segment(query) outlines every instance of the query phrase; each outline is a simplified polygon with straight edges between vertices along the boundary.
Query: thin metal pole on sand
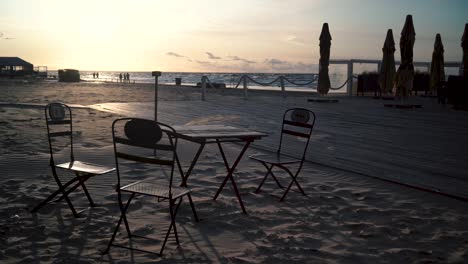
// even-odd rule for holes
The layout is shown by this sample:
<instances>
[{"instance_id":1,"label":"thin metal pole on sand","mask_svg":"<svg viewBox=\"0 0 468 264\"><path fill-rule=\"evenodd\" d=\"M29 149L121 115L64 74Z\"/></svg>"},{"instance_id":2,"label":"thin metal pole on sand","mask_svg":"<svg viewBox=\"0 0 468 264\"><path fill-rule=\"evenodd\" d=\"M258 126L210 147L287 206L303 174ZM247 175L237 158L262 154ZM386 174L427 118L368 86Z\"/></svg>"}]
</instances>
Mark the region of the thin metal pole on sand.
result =
<instances>
[{"instance_id":1,"label":"thin metal pole on sand","mask_svg":"<svg viewBox=\"0 0 468 264\"><path fill-rule=\"evenodd\" d=\"M158 77L162 76L160 71L153 71L151 75L155 77L155 95L154 112L154 119L157 123L158 117L157 118L158 107ZM154 149L154 156L158 155L157 154L156 149Z\"/></svg>"},{"instance_id":2,"label":"thin metal pole on sand","mask_svg":"<svg viewBox=\"0 0 468 264\"><path fill-rule=\"evenodd\" d=\"M156 121L158 120L157 116L158 108L158 77L162 76L160 71L153 71L151 75L155 77L155 97L154 114L154 120Z\"/></svg>"}]
</instances>

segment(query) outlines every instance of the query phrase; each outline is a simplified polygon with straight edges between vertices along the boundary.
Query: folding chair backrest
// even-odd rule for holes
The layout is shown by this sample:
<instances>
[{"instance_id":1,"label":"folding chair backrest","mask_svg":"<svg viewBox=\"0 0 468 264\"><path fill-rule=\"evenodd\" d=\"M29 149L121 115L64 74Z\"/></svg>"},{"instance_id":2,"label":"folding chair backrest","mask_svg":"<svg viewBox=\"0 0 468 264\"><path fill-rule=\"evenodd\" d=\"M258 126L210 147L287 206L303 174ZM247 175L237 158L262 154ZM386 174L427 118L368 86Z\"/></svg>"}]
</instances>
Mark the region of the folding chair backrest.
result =
<instances>
[{"instance_id":1,"label":"folding chair backrest","mask_svg":"<svg viewBox=\"0 0 468 264\"><path fill-rule=\"evenodd\" d=\"M282 127L278 152L282 153L284 149L284 145L289 144L285 141L286 137L293 137L298 139L304 146L302 156L298 157L303 161L305 157L316 118L314 113L308 109L298 108L287 109L283 117ZM295 145L294 149L297 149Z\"/></svg>"},{"instance_id":2,"label":"folding chair backrest","mask_svg":"<svg viewBox=\"0 0 468 264\"><path fill-rule=\"evenodd\" d=\"M59 103L49 103L45 108L45 117L46 121L50 155L50 162L52 166L55 164L54 157L54 150L60 147L62 149L66 147L70 147L70 161L74 161L73 144L73 138L72 115L71 108L65 104ZM61 142L63 144L58 144L58 139L66 139ZM61 147L58 145L63 145Z\"/></svg>"},{"instance_id":3,"label":"folding chair backrest","mask_svg":"<svg viewBox=\"0 0 468 264\"><path fill-rule=\"evenodd\" d=\"M135 118L122 118L114 121L112 125L112 130L116 168L118 179L118 187L120 187L122 170L119 168L120 160L150 165L156 165L170 168L169 191L172 187L177 143L177 138L171 137L176 131L171 127L162 123L150 120Z\"/></svg>"}]
</instances>

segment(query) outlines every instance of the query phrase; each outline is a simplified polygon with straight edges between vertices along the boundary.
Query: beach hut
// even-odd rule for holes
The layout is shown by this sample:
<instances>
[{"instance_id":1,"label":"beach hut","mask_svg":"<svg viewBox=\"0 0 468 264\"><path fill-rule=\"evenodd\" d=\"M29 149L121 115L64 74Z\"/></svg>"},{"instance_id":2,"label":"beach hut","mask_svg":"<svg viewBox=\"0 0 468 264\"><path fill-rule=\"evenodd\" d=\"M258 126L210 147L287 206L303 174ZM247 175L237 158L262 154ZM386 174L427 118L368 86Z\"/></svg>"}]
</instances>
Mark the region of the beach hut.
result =
<instances>
[{"instance_id":1,"label":"beach hut","mask_svg":"<svg viewBox=\"0 0 468 264\"><path fill-rule=\"evenodd\" d=\"M331 87L329 75L329 71L328 66L329 68L330 53L331 41L332 39L330 34L329 29L328 23L324 23L323 25L321 34L319 39L320 41L319 45L320 47L319 73L317 92L321 95L326 95Z\"/></svg>"},{"instance_id":2,"label":"beach hut","mask_svg":"<svg viewBox=\"0 0 468 264\"><path fill-rule=\"evenodd\" d=\"M393 87L393 83L396 70L394 54L395 50L395 44L392 29L388 29L386 38L382 49L383 53L382 64L380 71L379 78L380 92L383 94L391 93Z\"/></svg>"},{"instance_id":3,"label":"beach hut","mask_svg":"<svg viewBox=\"0 0 468 264\"><path fill-rule=\"evenodd\" d=\"M0 77L8 77L23 76L33 74L33 64L30 63L18 57L0 57Z\"/></svg>"},{"instance_id":4,"label":"beach hut","mask_svg":"<svg viewBox=\"0 0 468 264\"><path fill-rule=\"evenodd\" d=\"M434 45L434 50L432 56L431 66L430 71L430 90L432 94L435 94L445 80L444 57L444 49L441 38L441 34L437 34Z\"/></svg>"},{"instance_id":5,"label":"beach hut","mask_svg":"<svg viewBox=\"0 0 468 264\"><path fill-rule=\"evenodd\" d=\"M396 96L404 98L408 96L411 91L413 87L414 74L413 57L413 49L415 41L415 32L412 17L411 15L407 15L405 23L402 32L401 31L400 45L401 63L396 74L395 82L396 90Z\"/></svg>"}]
</instances>

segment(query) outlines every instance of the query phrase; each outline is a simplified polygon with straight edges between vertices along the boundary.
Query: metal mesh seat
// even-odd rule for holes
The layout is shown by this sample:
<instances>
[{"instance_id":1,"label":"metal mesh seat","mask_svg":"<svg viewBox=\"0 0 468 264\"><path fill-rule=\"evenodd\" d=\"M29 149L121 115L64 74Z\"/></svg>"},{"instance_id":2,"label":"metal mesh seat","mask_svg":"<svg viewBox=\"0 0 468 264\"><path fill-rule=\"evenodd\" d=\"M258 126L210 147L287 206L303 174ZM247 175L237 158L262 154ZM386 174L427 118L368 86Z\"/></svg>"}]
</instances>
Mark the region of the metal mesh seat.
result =
<instances>
[{"instance_id":1,"label":"metal mesh seat","mask_svg":"<svg viewBox=\"0 0 468 264\"><path fill-rule=\"evenodd\" d=\"M284 113L279 146L276 153L253 155L250 158L259 162L268 170L255 192L258 193L270 174L279 188L284 188L276 177L273 172L273 168L278 168L283 170L291 177L291 181L279 201L283 201L294 183L303 195L305 195L305 193L297 180L297 178L302 168L316 118L314 113L309 110L301 108L293 108L288 110ZM301 158L297 158L291 155L283 153L283 145L285 145L286 137L298 138L300 143L293 145L297 148L303 147ZM297 170L294 174L291 171L286 165L290 165L293 164L299 164Z\"/></svg>"},{"instance_id":2,"label":"metal mesh seat","mask_svg":"<svg viewBox=\"0 0 468 264\"><path fill-rule=\"evenodd\" d=\"M191 191L187 188L181 187L172 187L172 193L170 194L168 188L159 185L146 182L137 182L130 184L120 188L121 191L130 192L146 195L153 196L160 198L169 199L171 196L174 200L189 193Z\"/></svg>"}]
</instances>

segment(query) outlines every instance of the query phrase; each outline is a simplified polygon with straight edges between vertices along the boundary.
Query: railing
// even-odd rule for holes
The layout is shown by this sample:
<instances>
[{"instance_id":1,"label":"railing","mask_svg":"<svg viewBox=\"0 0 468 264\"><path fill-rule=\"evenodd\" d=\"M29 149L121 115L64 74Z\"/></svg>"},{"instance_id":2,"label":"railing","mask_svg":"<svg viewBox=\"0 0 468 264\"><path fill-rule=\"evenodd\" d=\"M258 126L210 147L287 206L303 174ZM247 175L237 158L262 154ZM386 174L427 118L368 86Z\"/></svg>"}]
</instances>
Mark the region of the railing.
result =
<instances>
[{"instance_id":1,"label":"railing","mask_svg":"<svg viewBox=\"0 0 468 264\"><path fill-rule=\"evenodd\" d=\"M265 86L269 86L275 83L279 82L281 88L282 96L286 97L285 81L293 85L300 86L306 86L312 84L318 80L318 75L314 75L314 78L310 81L302 83L295 82L290 80L284 76L280 76L272 81L268 82L260 82L254 79L247 75L242 75L237 83L234 87L236 90L242 82L243 86L243 95L246 100L248 96L248 86L247 82L250 81L258 85ZM201 84L202 92L202 100L205 101L206 97L206 89L208 85L212 88L216 88L207 76L202 76Z\"/></svg>"},{"instance_id":2,"label":"railing","mask_svg":"<svg viewBox=\"0 0 468 264\"><path fill-rule=\"evenodd\" d=\"M244 99L248 99L248 81L252 82L258 85L265 86L269 86L277 82L281 88L282 97L286 97L287 95L285 83L286 82L296 86L300 86L304 87L318 81L318 74L314 74L314 78L310 81L301 83L293 81L284 76L280 76L272 81L268 82L260 82L254 79L247 75L242 75L237 83L232 88L237 89L242 82ZM212 88L216 88L207 76L202 76L201 85L202 91L202 95L201 97L203 101L206 99L206 89L209 85ZM347 84L352 83L352 79L357 78L357 76L353 75L346 79L343 84L337 87L330 87L330 90L339 90L343 88ZM311 91L316 91L316 88L311 88Z\"/></svg>"}]
</instances>

